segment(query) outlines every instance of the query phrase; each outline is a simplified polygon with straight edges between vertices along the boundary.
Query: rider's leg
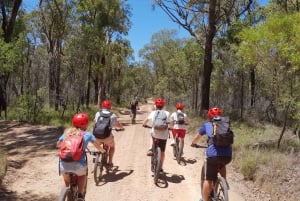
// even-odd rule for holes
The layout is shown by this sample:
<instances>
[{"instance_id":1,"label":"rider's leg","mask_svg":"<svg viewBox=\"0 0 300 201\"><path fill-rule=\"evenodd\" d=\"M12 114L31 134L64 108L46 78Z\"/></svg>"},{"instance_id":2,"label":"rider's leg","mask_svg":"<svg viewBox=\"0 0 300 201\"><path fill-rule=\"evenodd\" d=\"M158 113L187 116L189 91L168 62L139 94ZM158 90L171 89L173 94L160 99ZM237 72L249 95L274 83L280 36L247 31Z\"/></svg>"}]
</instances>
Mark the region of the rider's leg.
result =
<instances>
[{"instance_id":1,"label":"rider's leg","mask_svg":"<svg viewBox=\"0 0 300 201\"><path fill-rule=\"evenodd\" d=\"M203 196L202 194L203 198L203 201L208 201L208 200L210 193L211 189L212 181L208 180L204 180L203 187Z\"/></svg>"},{"instance_id":2,"label":"rider's leg","mask_svg":"<svg viewBox=\"0 0 300 201\"><path fill-rule=\"evenodd\" d=\"M83 176L78 176L77 184L78 186L78 193L79 193L83 196L85 192L85 187L87 178L86 175L81 175Z\"/></svg>"},{"instance_id":3,"label":"rider's leg","mask_svg":"<svg viewBox=\"0 0 300 201\"><path fill-rule=\"evenodd\" d=\"M70 185L70 176L67 174L63 174L63 177L66 188L67 187Z\"/></svg>"}]
</instances>

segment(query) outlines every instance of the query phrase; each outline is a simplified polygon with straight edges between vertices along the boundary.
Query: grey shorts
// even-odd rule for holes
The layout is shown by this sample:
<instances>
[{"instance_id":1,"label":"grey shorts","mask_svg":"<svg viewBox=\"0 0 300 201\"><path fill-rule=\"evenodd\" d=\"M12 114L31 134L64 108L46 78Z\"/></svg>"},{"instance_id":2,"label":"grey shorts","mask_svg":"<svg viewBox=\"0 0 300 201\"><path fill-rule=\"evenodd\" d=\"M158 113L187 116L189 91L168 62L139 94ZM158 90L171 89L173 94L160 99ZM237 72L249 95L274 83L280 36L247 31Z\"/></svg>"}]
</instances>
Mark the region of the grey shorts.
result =
<instances>
[{"instance_id":1,"label":"grey shorts","mask_svg":"<svg viewBox=\"0 0 300 201\"><path fill-rule=\"evenodd\" d=\"M82 163L76 162L67 162L61 161L59 162L60 174L63 174L68 172L72 172L79 176L86 175L87 170L87 166L85 165L80 164Z\"/></svg>"}]
</instances>

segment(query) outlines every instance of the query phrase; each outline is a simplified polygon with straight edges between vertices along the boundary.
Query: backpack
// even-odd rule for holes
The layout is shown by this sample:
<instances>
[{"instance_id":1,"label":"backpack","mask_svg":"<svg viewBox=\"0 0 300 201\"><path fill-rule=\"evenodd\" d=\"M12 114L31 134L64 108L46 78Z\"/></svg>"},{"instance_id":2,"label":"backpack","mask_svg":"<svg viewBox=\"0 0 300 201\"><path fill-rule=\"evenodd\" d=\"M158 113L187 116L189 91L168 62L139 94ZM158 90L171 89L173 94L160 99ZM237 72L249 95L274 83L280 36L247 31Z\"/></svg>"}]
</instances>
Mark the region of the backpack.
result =
<instances>
[{"instance_id":1,"label":"backpack","mask_svg":"<svg viewBox=\"0 0 300 201\"><path fill-rule=\"evenodd\" d=\"M224 117L222 117L218 119L214 119L211 121L213 126L213 138L209 140L209 144L214 144L215 146L219 146L224 147L232 145L234 140L234 134L232 130L231 129L229 119Z\"/></svg>"},{"instance_id":2,"label":"backpack","mask_svg":"<svg viewBox=\"0 0 300 201\"><path fill-rule=\"evenodd\" d=\"M109 137L109 136L111 133L111 117L112 113L108 113L108 114L101 112L100 111L100 115L97 120L93 128L93 134L96 138L103 139Z\"/></svg>"},{"instance_id":3,"label":"backpack","mask_svg":"<svg viewBox=\"0 0 300 201\"><path fill-rule=\"evenodd\" d=\"M165 111L161 110L157 110L155 113L153 124L154 129L161 130L166 130L168 128L167 119L167 115Z\"/></svg>"},{"instance_id":4,"label":"backpack","mask_svg":"<svg viewBox=\"0 0 300 201\"><path fill-rule=\"evenodd\" d=\"M177 120L175 122L176 124L180 124L181 125L185 123L185 119L184 114L183 112L177 112Z\"/></svg>"},{"instance_id":5,"label":"backpack","mask_svg":"<svg viewBox=\"0 0 300 201\"><path fill-rule=\"evenodd\" d=\"M79 134L81 135L70 135L66 137L65 138L60 145L59 156L62 161L69 162L78 161L82 156L84 152L84 141L83 137L84 133L83 131Z\"/></svg>"}]
</instances>

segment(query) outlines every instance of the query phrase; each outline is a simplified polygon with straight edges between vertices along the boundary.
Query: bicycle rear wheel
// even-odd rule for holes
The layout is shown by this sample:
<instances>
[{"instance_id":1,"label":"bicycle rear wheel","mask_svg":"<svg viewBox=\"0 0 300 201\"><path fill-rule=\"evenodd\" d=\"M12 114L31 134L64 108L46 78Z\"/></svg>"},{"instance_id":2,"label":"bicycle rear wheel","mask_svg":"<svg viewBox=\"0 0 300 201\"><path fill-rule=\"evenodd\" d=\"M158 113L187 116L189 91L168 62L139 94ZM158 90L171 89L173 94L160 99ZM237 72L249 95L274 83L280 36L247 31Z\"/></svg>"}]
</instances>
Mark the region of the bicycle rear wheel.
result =
<instances>
[{"instance_id":1,"label":"bicycle rear wheel","mask_svg":"<svg viewBox=\"0 0 300 201\"><path fill-rule=\"evenodd\" d=\"M216 186L215 191L216 189L215 193L215 197L214 195L215 200L220 201L228 201L229 197L228 199L228 188L226 180L222 177L219 176L216 182L217 182L215 188Z\"/></svg>"},{"instance_id":2,"label":"bicycle rear wheel","mask_svg":"<svg viewBox=\"0 0 300 201\"><path fill-rule=\"evenodd\" d=\"M102 155L101 153L98 153L95 160L94 167L94 180L97 185L99 183L102 176L103 166L101 162L100 163Z\"/></svg>"},{"instance_id":3,"label":"bicycle rear wheel","mask_svg":"<svg viewBox=\"0 0 300 201\"><path fill-rule=\"evenodd\" d=\"M158 182L158 180L161 168L161 151L160 147L156 147L154 154L152 158L152 167L154 174L154 183L157 184Z\"/></svg>"},{"instance_id":4,"label":"bicycle rear wheel","mask_svg":"<svg viewBox=\"0 0 300 201\"><path fill-rule=\"evenodd\" d=\"M58 201L75 201L75 197L73 197L72 193L69 187L64 187L61 191L59 196Z\"/></svg>"},{"instance_id":5,"label":"bicycle rear wheel","mask_svg":"<svg viewBox=\"0 0 300 201\"><path fill-rule=\"evenodd\" d=\"M179 164L181 162L182 152L183 154L183 149L182 138L177 138L176 143L177 148L177 152L176 159Z\"/></svg>"}]
</instances>

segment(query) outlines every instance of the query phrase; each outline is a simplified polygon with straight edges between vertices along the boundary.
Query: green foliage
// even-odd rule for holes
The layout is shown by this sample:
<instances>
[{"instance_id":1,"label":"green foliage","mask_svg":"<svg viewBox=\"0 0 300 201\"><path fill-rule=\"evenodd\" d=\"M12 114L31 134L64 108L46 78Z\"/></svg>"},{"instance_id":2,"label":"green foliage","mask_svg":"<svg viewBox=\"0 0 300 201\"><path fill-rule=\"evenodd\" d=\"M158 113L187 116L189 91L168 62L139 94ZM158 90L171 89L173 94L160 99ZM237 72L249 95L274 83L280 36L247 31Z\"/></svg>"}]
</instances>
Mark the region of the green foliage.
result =
<instances>
[{"instance_id":1,"label":"green foliage","mask_svg":"<svg viewBox=\"0 0 300 201\"><path fill-rule=\"evenodd\" d=\"M246 155L246 157L244 157L241 161L240 170L246 180L253 180L257 169L257 164L256 159L250 156L251 155Z\"/></svg>"}]
</instances>

